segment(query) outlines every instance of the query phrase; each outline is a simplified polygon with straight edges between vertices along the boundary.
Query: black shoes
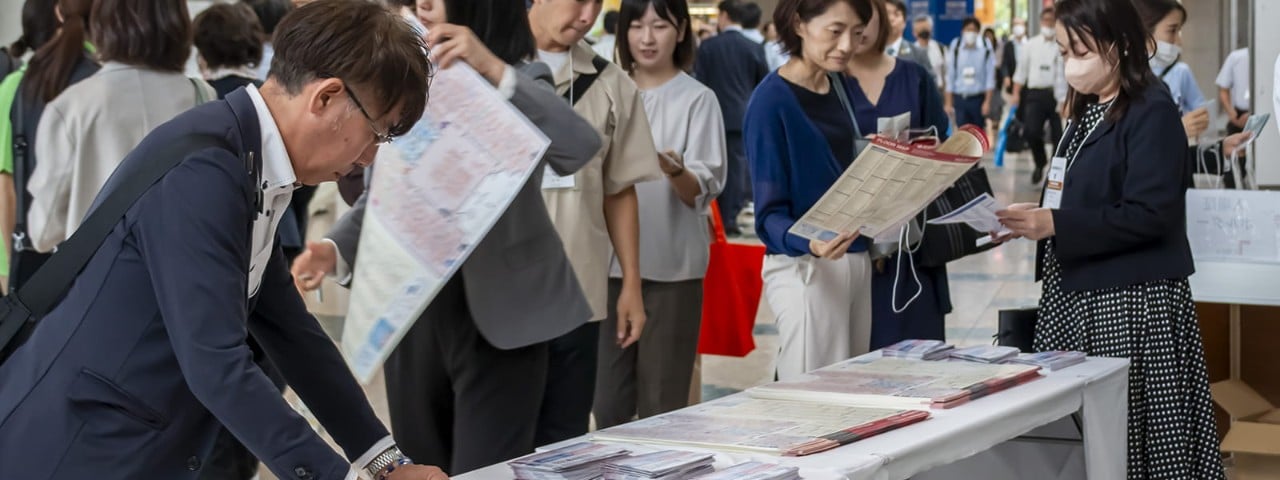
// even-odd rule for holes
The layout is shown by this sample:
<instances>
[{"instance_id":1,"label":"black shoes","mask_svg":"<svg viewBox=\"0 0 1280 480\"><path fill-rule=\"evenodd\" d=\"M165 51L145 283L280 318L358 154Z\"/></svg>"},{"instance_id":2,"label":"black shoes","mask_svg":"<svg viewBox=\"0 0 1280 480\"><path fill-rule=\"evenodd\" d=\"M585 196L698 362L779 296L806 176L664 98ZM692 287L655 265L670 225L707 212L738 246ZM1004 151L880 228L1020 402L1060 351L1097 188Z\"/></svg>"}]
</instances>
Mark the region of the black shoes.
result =
<instances>
[{"instance_id":1,"label":"black shoes","mask_svg":"<svg viewBox=\"0 0 1280 480\"><path fill-rule=\"evenodd\" d=\"M1037 185L1041 183L1043 179L1043 167L1036 167L1032 173L1031 182L1033 185Z\"/></svg>"}]
</instances>

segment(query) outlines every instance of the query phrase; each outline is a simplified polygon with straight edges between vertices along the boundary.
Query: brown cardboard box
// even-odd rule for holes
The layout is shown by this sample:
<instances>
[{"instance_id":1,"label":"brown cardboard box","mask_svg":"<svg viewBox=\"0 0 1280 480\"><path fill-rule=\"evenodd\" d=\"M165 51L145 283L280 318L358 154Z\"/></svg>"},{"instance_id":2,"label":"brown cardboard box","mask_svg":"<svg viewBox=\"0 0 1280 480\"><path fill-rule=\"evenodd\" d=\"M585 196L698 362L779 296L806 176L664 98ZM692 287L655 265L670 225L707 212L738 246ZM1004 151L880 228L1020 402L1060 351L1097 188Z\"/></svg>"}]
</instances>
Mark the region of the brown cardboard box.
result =
<instances>
[{"instance_id":1,"label":"brown cardboard box","mask_svg":"<svg viewBox=\"0 0 1280 480\"><path fill-rule=\"evenodd\" d=\"M1220 446L1222 451L1232 453L1235 461L1235 480L1280 480L1280 410L1243 382L1235 379L1211 384L1211 391L1214 399L1232 418L1231 426Z\"/></svg>"}]
</instances>

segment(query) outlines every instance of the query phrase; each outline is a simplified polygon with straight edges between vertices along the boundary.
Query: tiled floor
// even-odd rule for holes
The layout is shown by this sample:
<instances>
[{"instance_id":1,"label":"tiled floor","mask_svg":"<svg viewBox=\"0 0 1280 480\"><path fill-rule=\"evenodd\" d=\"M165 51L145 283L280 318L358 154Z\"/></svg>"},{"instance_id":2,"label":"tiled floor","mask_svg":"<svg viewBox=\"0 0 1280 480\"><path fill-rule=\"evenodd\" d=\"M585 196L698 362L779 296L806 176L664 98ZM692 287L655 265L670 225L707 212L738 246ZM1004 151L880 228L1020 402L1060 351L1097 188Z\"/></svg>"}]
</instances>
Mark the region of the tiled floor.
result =
<instances>
[{"instance_id":1,"label":"tiled floor","mask_svg":"<svg viewBox=\"0 0 1280 480\"><path fill-rule=\"evenodd\" d=\"M1039 285L1033 282L1034 242L1020 240L986 252L954 262L948 266L954 311L946 319L948 340L959 345L989 344L996 330L997 312L1002 309L1035 305L1039 297ZM740 358L707 355L702 358L703 400L720 397L772 380L774 359L777 347L777 330L767 306L762 305L754 328L756 349L746 357ZM1006 156L1006 165L1001 168L994 167L990 158L983 160L1000 204L1034 201L1038 198L1038 187L1030 185L1031 161L1027 154ZM366 390L377 413L386 423L388 419L383 382L380 374ZM265 480L275 478L263 467L261 478Z\"/></svg>"}]
</instances>

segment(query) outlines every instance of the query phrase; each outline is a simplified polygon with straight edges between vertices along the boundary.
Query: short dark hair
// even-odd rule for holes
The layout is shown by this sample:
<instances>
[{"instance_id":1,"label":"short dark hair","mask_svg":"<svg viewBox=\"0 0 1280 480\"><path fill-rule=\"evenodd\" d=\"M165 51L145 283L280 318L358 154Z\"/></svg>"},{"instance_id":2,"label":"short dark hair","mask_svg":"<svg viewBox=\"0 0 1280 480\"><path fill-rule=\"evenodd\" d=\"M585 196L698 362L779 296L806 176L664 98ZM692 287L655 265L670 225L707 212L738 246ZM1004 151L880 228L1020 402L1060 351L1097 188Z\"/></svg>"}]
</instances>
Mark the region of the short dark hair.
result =
<instances>
[{"instance_id":1,"label":"short dark hair","mask_svg":"<svg viewBox=\"0 0 1280 480\"><path fill-rule=\"evenodd\" d=\"M617 55L619 64L629 72L634 70L634 58L631 52L627 32L630 28L632 22L643 17L649 5L653 6L657 15L671 22L677 28L682 30L679 41L673 53L673 61L677 68L687 71L692 68L696 53L696 40L688 5L687 0L623 0L618 22L621 29L617 39Z\"/></svg>"},{"instance_id":2,"label":"short dark hair","mask_svg":"<svg viewBox=\"0 0 1280 480\"><path fill-rule=\"evenodd\" d=\"M404 135L420 119L425 108L431 66L422 37L397 13L390 12L377 3L365 0L318 0L297 8L280 21L274 39L274 53L269 78L281 84L289 95L301 94L303 86L318 79L338 78L351 88L368 89L377 103L364 103L370 116L379 117L401 105L401 117L389 129L389 134L395 136Z\"/></svg>"},{"instance_id":3,"label":"short dark hair","mask_svg":"<svg viewBox=\"0 0 1280 480\"><path fill-rule=\"evenodd\" d=\"M869 24L874 16L879 13L880 34L875 47L882 51L887 42L888 30L888 21L885 14L882 0L781 0L775 9L773 20L778 30L778 36L783 48L790 56L800 58L803 54L803 42L796 30L798 23L807 22L824 13L836 2L844 2L850 6L865 24Z\"/></svg>"},{"instance_id":4,"label":"short dark hair","mask_svg":"<svg viewBox=\"0 0 1280 480\"><path fill-rule=\"evenodd\" d=\"M886 7L890 6L895 8L902 14L905 20L908 10L906 4L901 0L886 0L884 3Z\"/></svg>"},{"instance_id":5,"label":"short dark hair","mask_svg":"<svg viewBox=\"0 0 1280 480\"><path fill-rule=\"evenodd\" d=\"M1158 81L1150 68L1147 52L1150 36L1144 27L1132 2L1108 0L1060 0L1056 3L1058 30L1066 33L1069 39L1068 51L1073 51L1078 44L1098 53L1104 61L1116 65L1116 73L1119 77L1120 90L1108 113L1108 119L1114 122L1123 116L1131 102L1141 97L1146 89ZM1097 95L1081 93L1070 87L1066 104L1071 117L1078 122L1089 104L1098 101ZM1093 38L1092 46L1084 40L1086 36Z\"/></svg>"},{"instance_id":6,"label":"short dark hair","mask_svg":"<svg viewBox=\"0 0 1280 480\"><path fill-rule=\"evenodd\" d=\"M1155 26L1161 22L1166 16L1175 11L1180 12L1183 18L1183 24L1188 20L1188 14L1184 6L1176 0L1133 0L1134 5L1142 19L1144 25L1150 33L1154 33Z\"/></svg>"},{"instance_id":7,"label":"short dark hair","mask_svg":"<svg viewBox=\"0 0 1280 480\"><path fill-rule=\"evenodd\" d=\"M89 31L100 60L117 62L135 66L141 66L163 71L182 72L191 50L192 40L191 21L185 1L171 0L96 0L91 10Z\"/></svg>"},{"instance_id":8,"label":"short dark hair","mask_svg":"<svg viewBox=\"0 0 1280 480\"><path fill-rule=\"evenodd\" d=\"M416 0L386 0L389 6L397 7L401 7L416 8Z\"/></svg>"},{"instance_id":9,"label":"short dark hair","mask_svg":"<svg viewBox=\"0 0 1280 480\"><path fill-rule=\"evenodd\" d=\"M253 10L257 16L264 34L264 41L269 41L281 20L285 16L293 9L293 4L288 0L244 0Z\"/></svg>"},{"instance_id":10,"label":"short dark hair","mask_svg":"<svg viewBox=\"0 0 1280 480\"><path fill-rule=\"evenodd\" d=\"M1054 16L1056 19L1056 12L1055 7L1045 7L1040 14L1040 18L1042 19L1046 16Z\"/></svg>"},{"instance_id":11,"label":"short dark hair","mask_svg":"<svg viewBox=\"0 0 1280 480\"><path fill-rule=\"evenodd\" d=\"M515 64L531 59L537 52L535 40L529 25L527 12L523 8L524 0L445 0L445 10L449 23L469 27L487 48L506 63Z\"/></svg>"},{"instance_id":12,"label":"short dark hair","mask_svg":"<svg viewBox=\"0 0 1280 480\"><path fill-rule=\"evenodd\" d=\"M759 5L753 2L745 2L740 4L741 19L738 20L744 29L755 29L759 27L763 16L763 12Z\"/></svg>"},{"instance_id":13,"label":"short dark hair","mask_svg":"<svg viewBox=\"0 0 1280 480\"><path fill-rule=\"evenodd\" d=\"M616 35L619 30L619 12L615 10L610 10L604 14L602 22L604 30L607 34Z\"/></svg>"},{"instance_id":14,"label":"short dark hair","mask_svg":"<svg viewBox=\"0 0 1280 480\"><path fill-rule=\"evenodd\" d=\"M972 26L976 27L981 33L982 27L981 21L977 17L973 16L968 16L963 19L961 25L962 29Z\"/></svg>"},{"instance_id":15,"label":"short dark hair","mask_svg":"<svg viewBox=\"0 0 1280 480\"><path fill-rule=\"evenodd\" d=\"M717 4L717 10L726 14L730 20L736 23L742 23L743 19L742 0L723 0Z\"/></svg>"},{"instance_id":16,"label":"short dark hair","mask_svg":"<svg viewBox=\"0 0 1280 480\"><path fill-rule=\"evenodd\" d=\"M262 30L257 18L251 8L242 3L218 3L209 7L196 16L193 23L194 33L194 44L199 54L210 69L255 66L260 63L263 55Z\"/></svg>"}]
</instances>

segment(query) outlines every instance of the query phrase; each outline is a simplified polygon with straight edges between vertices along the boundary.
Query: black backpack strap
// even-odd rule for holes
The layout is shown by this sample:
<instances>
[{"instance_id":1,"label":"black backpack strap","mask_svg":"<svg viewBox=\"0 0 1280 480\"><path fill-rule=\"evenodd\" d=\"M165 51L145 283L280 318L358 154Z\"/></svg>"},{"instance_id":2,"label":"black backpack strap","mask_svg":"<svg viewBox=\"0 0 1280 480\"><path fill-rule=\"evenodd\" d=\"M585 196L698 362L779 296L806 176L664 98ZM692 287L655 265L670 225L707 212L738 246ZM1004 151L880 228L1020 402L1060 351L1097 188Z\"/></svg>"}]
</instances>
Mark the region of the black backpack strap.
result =
<instances>
[{"instance_id":1,"label":"black backpack strap","mask_svg":"<svg viewBox=\"0 0 1280 480\"><path fill-rule=\"evenodd\" d=\"M579 75L573 82L572 88L562 96L572 105L575 105L580 100L596 81L604 70L609 65L609 61L597 55L592 58L592 64L597 72Z\"/></svg>"},{"instance_id":2,"label":"black backpack strap","mask_svg":"<svg viewBox=\"0 0 1280 480\"><path fill-rule=\"evenodd\" d=\"M26 188L28 177L28 168L33 148L30 144L26 129L25 117L26 113L24 94L25 81L20 81L16 91L11 108L12 142L13 154L13 179L15 191L15 224L12 234L12 246L10 252L20 252L27 248L29 242L26 238L27 225L28 199Z\"/></svg>"},{"instance_id":3,"label":"black backpack strap","mask_svg":"<svg viewBox=\"0 0 1280 480\"><path fill-rule=\"evenodd\" d=\"M4 350L26 321L35 321L49 312L66 293L81 271L101 246L107 236L142 195L172 169L194 152L208 148L226 147L225 140L209 135L195 135L178 139L166 147L148 155L148 163L140 168L110 191L74 233L30 279L25 285L4 300L4 311L0 311L0 350Z\"/></svg>"}]
</instances>

